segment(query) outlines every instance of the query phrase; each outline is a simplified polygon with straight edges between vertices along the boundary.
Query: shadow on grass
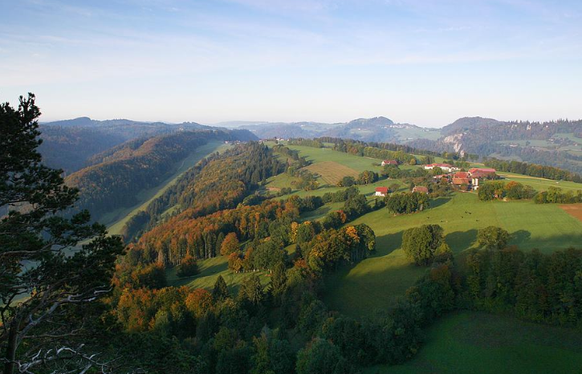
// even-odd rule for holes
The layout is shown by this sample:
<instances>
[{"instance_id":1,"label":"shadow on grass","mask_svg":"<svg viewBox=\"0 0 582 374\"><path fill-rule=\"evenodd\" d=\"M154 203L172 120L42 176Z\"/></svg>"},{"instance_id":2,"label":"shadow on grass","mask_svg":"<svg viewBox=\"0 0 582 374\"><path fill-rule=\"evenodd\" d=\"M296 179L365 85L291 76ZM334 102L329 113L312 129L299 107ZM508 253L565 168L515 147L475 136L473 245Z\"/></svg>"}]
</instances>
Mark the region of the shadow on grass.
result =
<instances>
[{"instance_id":1,"label":"shadow on grass","mask_svg":"<svg viewBox=\"0 0 582 374\"><path fill-rule=\"evenodd\" d=\"M445 204L449 202L452 198L450 197L440 197L436 199L430 201L429 205L429 209L433 209Z\"/></svg>"},{"instance_id":2,"label":"shadow on grass","mask_svg":"<svg viewBox=\"0 0 582 374\"><path fill-rule=\"evenodd\" d=\"M197 278L211 275L227 270L228 266L228 262L224 262L222 263L210 266L206 268L203 268L200 274L194 276L192 279L196 279Z\"/></svg>"},{"instance_id":3,"label":"shadow on grass","mask_svg":"<svg viewBox=\"0 0 582 374\"><path fill-rule=\"evenodd\" d=\"M467 231L458 231L447 234L445 238L446 243L450 246L453 253L457 254L471 247L475 241L477 236L477 229L472 229Z\"/></svg>"},{"instance_id":4,"label":"shadow on grass","mask_svg":"<svg viewBox=\"0 0 582 374\"><path fill-rule=\"evenodd\" d=\"M228 267L228 263L224 261L224 263L213 265L203 269L202 268L200 273L196 275L187 277L179 278L176 279L171 282L173 286L179 287L191 283L193 280L210 276L225 271Z\"/></svg>"},{"instance_id":5,"label":"shadow on grass","mask_svg":"<svg viewBox=\"0 0 582 374\"><path fill-rule=\"evenodd\" d=\"M332 209L332 207L327 205L325 205L313 211L305 213L301 216L301 221L303 221L315 219L320 218L324 216L329 213Z\"/></svg>"},{"instance_id":6,"label":"shadow on grass","mask_svg":"<svg viewBox=\"0 0 582 374\"><path fill-rule=\"evenodd\" d=\"M378 236L376 239L377 243L376 248L376 252L372 254L373 255L369 257L378 257L387 255L391 253L395 250L401 247L402 241L402 236L404 231L402 231L392 234Z\"/></svg>"},{"instance_id":7,"label":"shadow on grass","mask_svg":"<svg viewBox=\"0 0 582 374\"><path fill-rule=\"evenodd\" d=\"M519 244L527 242L531 239L531 232L530 232L526 230L519 230L511 234L510 244L514 244L519 246Z\"/></svg>"}]
</instances>

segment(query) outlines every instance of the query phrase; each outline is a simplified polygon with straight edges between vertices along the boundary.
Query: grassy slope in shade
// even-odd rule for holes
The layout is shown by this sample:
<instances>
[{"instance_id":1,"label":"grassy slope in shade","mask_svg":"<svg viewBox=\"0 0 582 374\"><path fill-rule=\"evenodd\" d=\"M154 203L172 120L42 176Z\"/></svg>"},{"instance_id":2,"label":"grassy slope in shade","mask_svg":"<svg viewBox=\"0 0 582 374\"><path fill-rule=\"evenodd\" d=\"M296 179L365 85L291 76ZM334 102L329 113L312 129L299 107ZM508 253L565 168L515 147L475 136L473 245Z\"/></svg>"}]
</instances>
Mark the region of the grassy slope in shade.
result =
<instances>
[{"instance_id":1,"label":"grassy slope in shade","mask_svg":"<svg viewBox=\"0 0 582 374\"><path fill-rule=\"evenodd\" d=\"M177 169L174 173L158 186L154 188L142 191L137 196L139 203L135 206L119 210L109 213L103 217L101 221L108 225L109 234L120 234L122 229L127 221L138 212L144 210L155 199L160 196L170 187L175 184L180 175L193 166L199 161L211 153L224 150L229 147L220 141L212 141L199 147L190 155L185 159L176 165Z\"/></svg>"},{"instance_id":2,"label":"grassy slope in shade","mask_svg":"<svg viewBox=\"0 0 582 374\"><path fill-rule=\"evenodd\" d=\"M191 277L179 278L175 275L176 268L169 269L167 273L167 277L169 285L174 286L187 286L193 288L203 288L211 291L215 283L218 276L222 275L232 294L236 294L239 285L245 278L250 276L254 273L242 273L236 274L228 269L228 258L225 256L219 256L214 258L199 261L198 263L200 274ZM256 272L264 286L270 282L270 278L266 276L264 272Z\"/></svg>"},{"instance_id":3,"label":"grassy slope in shade","mask_svg":"<svg viewBox=\"0 0 582 374\"><path fill-rule=\"evenodd\" d=\"M502 374L515 374L520 373L529 374L544 373L561 374L582 372L582 336L573 330L524 322L510 317L471 312L461 312L445 316L428 330L426 344L415 358L405 364L391 367L383 366L368 368L363 374L410 374L414 373L433 374L462 374L466 373L485 374L493 373Z\"/></svg>"},{"instance_id":4,"label":"grassy slope in shade","mask_svg":"<svg viewBox=\"0 0 582 374\"><path fill-rule=\"evenodd\" d=\"M410 264L400 247L403 231L409 228L431 223L439 224L444 228L447 242L456 254L470 247L475 240L478 229L493 225L505 228L514 236L510 244L514 244L525 250L538 248L545 253L574 246L579 247L582 240L582 223L566 213L556 204L537 205L530 201L496 202L480 202L474 193L457 193L451 200L443 198L434 202L435 207L419 213L408 215L394 216L386 209L381 209L359 218L353 224L366 223L375 231L377 238L377 254L348 269L340 270L330 278L326 293L326 301L331 307L355 317L371 313L376 309L384 309L393 306L395 301L412 285L425 270Z\"/></svg>"}]
</instances>

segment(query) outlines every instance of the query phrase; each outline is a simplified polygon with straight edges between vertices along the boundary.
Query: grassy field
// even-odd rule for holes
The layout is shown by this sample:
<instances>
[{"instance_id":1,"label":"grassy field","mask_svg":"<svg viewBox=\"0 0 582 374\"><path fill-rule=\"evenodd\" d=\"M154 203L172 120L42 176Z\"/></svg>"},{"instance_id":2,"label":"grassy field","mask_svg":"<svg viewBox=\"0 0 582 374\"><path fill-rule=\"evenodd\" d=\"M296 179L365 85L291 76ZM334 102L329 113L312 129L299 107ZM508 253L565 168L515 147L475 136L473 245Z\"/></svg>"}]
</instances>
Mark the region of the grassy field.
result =
<instances>
[{"instance_id":1,"label":"grassy field","mask_svg":"<svg viewBox=\"0 0 582 374\"><path fill-rule=\"evenodd\" d=\"M543 191L547 190L551 186L555 187L559 187L565 191L570 190L576 191L578 190L582 190L582 184L568 181L558 181L534 177L511 173L499 172L498 174L506 179L506 181L515 181L524 184L532 186L536 191Z\"/></svg>"},{"instance_id":2,"label":"grassy field","mask_svg":"<svg viewBox=\"0 0 582 374\"><path fill-rule=\"evenodd\" d=\"M331 307L354 317L371 314L377 309L389 309L426 270L410 263L400 248L403 230L429 223L436 223L444 228L447 242L455 253L459 254L473 245L478 229L493 225L505 228L512 234L512 243L526 250L537 248L546 253L572 246L578 246L582 238L582 223L557 205L537 205L530 201L506 202L480 202L475 193L458 193L449 198L442 198L433 202L430 209L411 215L394 216L385 209L370 213L358 219L353 223L367 223L375 232L378 240L377 253L354 266L341 269L327 279L325 300ZM342 153L327 149L297 146L291 146L314 163L309 167L341 164L347 168L359 171L368 170L381 171L379 160ZM231 285L236 286L243 276L229 273L226 267L226 259L212 259L201 275L189 280L180 280L178 284L187 284L193 287L211 287L220 272ZM508 173L504 173L507 178L531 185L539 191L553 185L557 182ZM367 186L358 186L361 192L367 194L370 200L376 187L399 183L403 192L409 186L399 180L382 180ZM331 211L341 208L342 203L327 204L315 211L303 215L302 220L314 220L322 218ZM266 188L292 187L293 178L285 173L269 179ZM341 189L322 182L322 187L315 191L293 191L298 196L320 195ZM579 189L582 185L570 182L559 182L560 186L566 189ZM219 267L214 261L222 261Z\"/></svg>"},{"instance_id":3,"label":"grassy field","mask_svg":"<svg viewBox=\"0 0 582 374\"><path fill-rule=\"evenodd\" d=\"M291 149L298 150L301 156L305 156L308 161L312 161L314 164L327 161L335 162L359 172L366 170L370 170L379 172L383 169L380 165L381 161L382 160L357 156L341 152L334 151L329 148L316 148L303 146L287 145Z\"/></svg>"},{"instance_id":4,"label":"grassy field","mask_svg":"<svg viewBox=\"0 0 582 374\"><path fill-rule=\"evenodd\" d=\"M430 223L439 224L444 228L447 242L457 255L471 247L476 238L477 230L489 226L500 226L512 233L511 243L525 250L537 248L546 253L572 246L579 247L582 240L582 222L566 212L556 204L536 205L532 201L490 202L480 202L475 193L456 193L450 198L442 198L432 202L432 207L422 212L410 215L394 216L385 209L370 213L358 219L353 223L367 223L375 232L378 240L377 253L352 267L341 269L328 279L326 289L326 301L333 308L353 316L372 313L376 309L390 308L425 271L409 262L400 247L402 234L406 229ZM310 167L338 163L358 171L369 170L380 171L379 160L371 159L325 149L297 146L289 146L314 163ZM582 184L555 181L509 173L501 173L505 178L530 185L538 191L545 190L551 186L559 186L564 189L579 190ZM408 190L408 185L398 180L382 180L367 186L358 186L361 192L372 198L376 186L389 186L395 182L401 185L400 191ZM329 212L340 208L341 204L327 205L307 214L302 219L319 219ZM298 196L320 195L341 189L324 183L317 191L293 191ZM292 176L280 175L270 180L266 186L291 187Z\"/></svg>"},{"instance_id":5,"label":"grassy field","mask_svg":"<svg viewBox=\"0 0 582 374\"><path fill-rule=\"evenodd\" d=\"M582 336L574 330L528 323L513 318L482 313L462 312L444 317L428 330L426 344L415 358L405 364L391 367L383 366L368 368L363 374L410 374L414 373L439 374L483 373L514 374L522 373L526 374L545 373L561 374L582 373Z\"/></svg>"},{"instance_id":6,"label":"grassy field","mask_svg":"<svg viewBox=\"0 0 582 374\"><path fill-rule=\"evenodd\" d=\"M491 225L505 228L513 235L510 244L514 244L525 250L537 248L546 253L572 246L579 247L582 240L582 223L555 204L537 205L530 201L512 202L480 202L475 193L457 193L451 198L442 198L433 202L433 207L425 211L409 215L394 216L386 209L381 209L358 218L354 223L367 223L377 235L377 250L376 254L350 268L339 271L331 277L326 290L326 300L333 308L353 316L370 314L377 308L383 309L391 307L419 277L426 270L413 265L408 261L400 248L403 230L429 223L439 224L444 228L447 242L455 253L458 254L471 247L476 238L477 230Z\"/></svg>"},{"instance_id":7,"label":"grassy field","mask_svg":"<svg viewBox=\"0 0 582 374\"><path fill-rule=\"evenodd\" d=\"M343 177L350 176L355 178L361 173L358 171L333 161L325 161L316 163L305 168L311 172L316 174L320 176L327 185L337 185L338 182L342 180Z\"/></svg>"},{"instance_id":8,"label":"grassy field","mask_svg":"<svg viewBox=\"0 0 582 374\"><path fill-rule=\"evenodd\" d=\"M176 165L176 169L173 174L169 177L157 187L142 191L136 196L139 202L134 206L127 208L119 209L103 217L102 222L108 226L108 230L110 234L118 235L128 220L140 211L144 211L152 201L163 194L168 188L175 184L178 178L187 170L193 166L199 161L211 153L218 151L223 151L229 147L222 142L217 141L213 141L198 148L190 155L185 159Z\"/></svg>"},{"instance_id":9,"label":"grassy field","mask_svg":"<svg viewBox=\"0 0 582 374\"><path fill-rule=\"evenodd\" d=\"M193 288L202 288L211 291L217 279L221 274L232 293L236 293L240 284L245 278L251 275L247 273L241 273L237 274L228 270L228 259L224 256L220 256L213 258L204 260L197 262L201 273L191 277L182 278L178 278L175 273L175 268L167 270L167 279L170 286L187 286ZM254 274L259 275L263 284L269 283L270 279L264 272L258 272Z\"/></svg>"}]
</instances>

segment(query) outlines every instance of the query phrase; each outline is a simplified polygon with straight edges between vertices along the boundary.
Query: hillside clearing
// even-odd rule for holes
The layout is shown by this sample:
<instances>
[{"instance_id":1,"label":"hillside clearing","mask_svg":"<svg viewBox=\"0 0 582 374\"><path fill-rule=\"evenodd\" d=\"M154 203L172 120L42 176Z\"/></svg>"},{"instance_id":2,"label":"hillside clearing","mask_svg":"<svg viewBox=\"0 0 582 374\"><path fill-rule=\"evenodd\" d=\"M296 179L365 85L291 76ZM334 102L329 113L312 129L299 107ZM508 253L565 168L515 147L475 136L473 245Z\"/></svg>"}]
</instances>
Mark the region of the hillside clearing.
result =
<instances>
[{"instance_id":1,"label":"hillside clearing","mask_svg":"<svg viewBox=\"0 0 582 374\"><path fill-rule=\"evenodd\" d=\"M219 275L223 277L232 294L235 295L241 282L246 278L251 276L253 273L234 273L228 269L228 258L224 256L219 256L209 259L198 261L198 265L200 273L192 277L178 278L176 275L176 269L174 268L167 270L167 281L170 286L187 286L191 288L202 288L211 291ZM271 280L264 272L256 272L264 286Z\"/></svg>"},{"instance_id":2,"label":"hillside clearing","mask_svg":"<svg viewBox=\"0 0 582 374\"><path fill-rule=\"evenodd\" d=\"M336 162L332 161L326 161L313 164L305 168L313 173L320 175L325 182L330 185L336 185L342 178L346 176L350 176L355 178L359 175L358 171L340 164Z\"/></svg>"}]
</instances>

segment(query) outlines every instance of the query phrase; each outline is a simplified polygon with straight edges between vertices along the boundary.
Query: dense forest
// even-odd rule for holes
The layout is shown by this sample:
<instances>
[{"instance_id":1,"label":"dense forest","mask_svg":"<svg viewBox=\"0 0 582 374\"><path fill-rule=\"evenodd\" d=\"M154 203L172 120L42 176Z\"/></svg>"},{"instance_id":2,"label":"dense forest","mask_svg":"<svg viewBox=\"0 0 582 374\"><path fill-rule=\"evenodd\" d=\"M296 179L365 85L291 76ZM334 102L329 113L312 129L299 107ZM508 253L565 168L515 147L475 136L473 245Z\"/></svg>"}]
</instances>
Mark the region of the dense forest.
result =
<instances>
[{"instance_id":1,"label":"dense forest","mask_svg":"<svg viewBox=\"0 0 582 374\"><path fill-rule=\"evenodd\" d=\"M203 160L183 174L174 185L147 207L146 211L130 220L124 229L124 236L129 239L142 230L153 226L162 218L168 218L168 214L175 216L170 222L179 222L185 220L192 219L224 209L233 208L256 189L262 181L285 170L288 165L280 162L269 148L258 143L253 142L245 144L238 145L220 155L215 155Z\"/></svg>"},{"instance_id":2,"label":"dense forest","mask_svg":"<svg viewBox=\"0 0 582 374\"><path fill-rule=\"evenodd\" d=\"M67 173L71 173L87 166L87 160L94 155L113 147L126 141L127 139L119 134L104 132L100 129L76 127L65 128L58 126L42 126L41 131L43 142L39 148L39 152L43 155L43 159L45 164L50 167L63 169Z\"/></svg>"},{"instance_id":3,"label":"dense forest","mask_svg":"<svg viewBox=\"0 0 582 374\"><path fill-rule=\"evenodd\" d=\"M301 145L319 148L325 143L333 143L333 149L342 152L383 159L394 159L399 161L408 163L416 155L426 156L429 162L436 156L456 160L462 158L457 152L435 152L402 144L378 142L367 142L356 140L331 137L320 137L313 139L308 139L298 138L289 140L289 144ZM476 156L468 155L464 158L474 157Z\"/></svg>"},{"instance_id":4,"label":"dense forest","mask_svg":"<svg viewBox=\"0 0 582 374\"><path fill-rule=\"evenodd\" d=\"M38 149L43 157L43 162L50 167L62 169L68 174L90 165L89 161L91 157L132 139L145 138L182 131L205 130L225 130L189 122L178 124L169 124L161 122L141 122L122 119L99 121L84 117L74 119L44 123L39 126L43 142ZM257 138L246 130L230 130L236 134L235 138L243 141L253 140Z\"/></svg>"},{"instance_id":5,"label":"dense forest","mask_svg":"<svg viewBox=\"0 0 582 374\"><path fill-rule=\"evenodd\" d=\"M171 174L176 168L176 164L188 156L198 147L212 140L236 140L236 136L227 131L190 131L133 140L116 147L92 158L95 164L72 174L66 178L67 184L81 190L80 200L77 205L78 210L87 209L96 217L119 208L132 206L137 202L136 195L139 191L156 186Z\"/></svg>"}]
</instances>

